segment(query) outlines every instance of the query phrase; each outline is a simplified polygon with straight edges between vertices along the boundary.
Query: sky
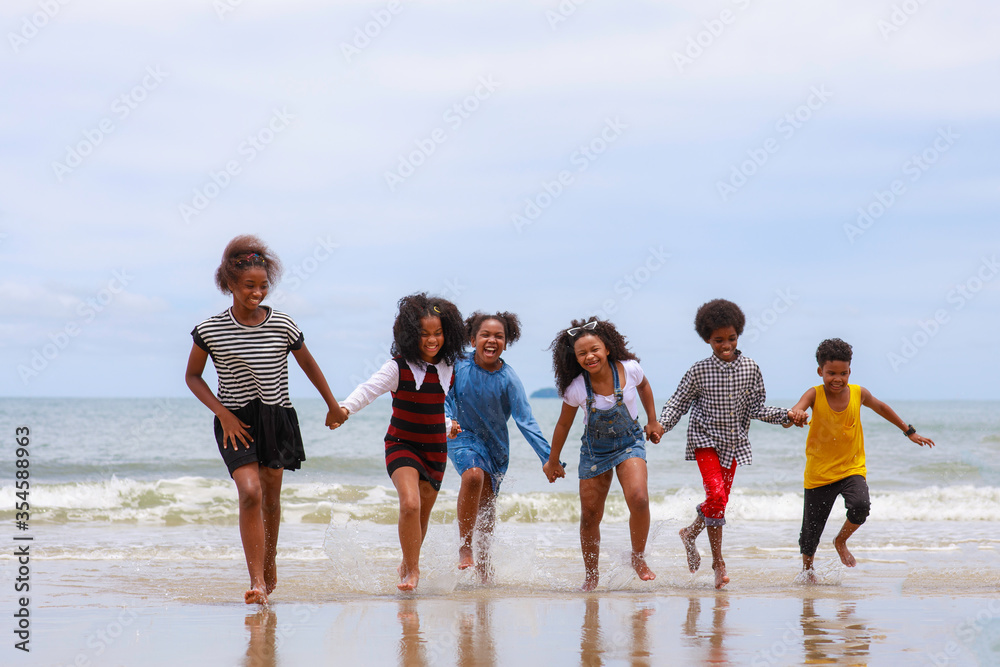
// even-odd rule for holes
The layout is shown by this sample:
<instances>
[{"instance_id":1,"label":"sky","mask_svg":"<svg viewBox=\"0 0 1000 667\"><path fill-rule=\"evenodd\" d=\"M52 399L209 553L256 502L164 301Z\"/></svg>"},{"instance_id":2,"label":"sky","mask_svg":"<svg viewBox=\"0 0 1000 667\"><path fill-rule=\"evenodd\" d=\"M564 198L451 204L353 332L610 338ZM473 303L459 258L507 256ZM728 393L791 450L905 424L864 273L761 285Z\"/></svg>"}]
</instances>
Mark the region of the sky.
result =
<instances>
[{"instance_id":1,"label":"sky","mask_svg":"<svg viewBox=\"0 0 1000 667\"><path fill-rule=\"evenodd\" d=\"M739 348L761 365L769 396L793 399L817 382L814 348L824 338L841 337L855 346L852 379L886 400L1000 400L991 345L1000 319L1000 149L1000 42L994 38L1000 6L987 0L804 2L776 0L413 2L190 0L154 3L8 0L0 8L3 96L0 155L0 396L190 397L182 379L195 324L232 304L212 282L226 242L243 232L260 235L287 267L269 299L295 319L337 396L342 398L386 360L397 300L419 290L450 298L463 312L507 310L520 315L524 336L504 354L529 391L553 385L549 342L576 317L605 316L626 335L660 401L667 399L688 367L711 352L692 327L697 306L719 296L739 303L748 319ZM291 360L292 397L319 396Z\"/></svg>"}]
</instances>

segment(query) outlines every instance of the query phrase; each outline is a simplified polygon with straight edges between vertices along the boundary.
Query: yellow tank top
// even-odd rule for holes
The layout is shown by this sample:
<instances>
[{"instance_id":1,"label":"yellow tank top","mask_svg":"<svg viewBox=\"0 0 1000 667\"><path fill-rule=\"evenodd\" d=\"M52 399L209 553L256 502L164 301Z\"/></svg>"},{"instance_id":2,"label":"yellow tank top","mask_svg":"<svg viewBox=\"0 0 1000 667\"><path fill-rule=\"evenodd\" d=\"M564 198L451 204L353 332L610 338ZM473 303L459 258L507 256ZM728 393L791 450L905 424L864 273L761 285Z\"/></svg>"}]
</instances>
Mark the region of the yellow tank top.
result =
<instances>
[{"instance_id":1,"label":"yellow tank top","mask_svg":"<svg viewBox=\"0 0 1000 667\"><path fill-rule=\"evenodd\" d=\"M860 417L861 399L861 386L850 384L850 402L842 412L833 411L828 404L823 384L815 387L816 395L806 442L806 453L807 459L804 477L804 488L809 489L833 483L852 475L866 476L864 441Z\"/></svg>"}]
</instances>

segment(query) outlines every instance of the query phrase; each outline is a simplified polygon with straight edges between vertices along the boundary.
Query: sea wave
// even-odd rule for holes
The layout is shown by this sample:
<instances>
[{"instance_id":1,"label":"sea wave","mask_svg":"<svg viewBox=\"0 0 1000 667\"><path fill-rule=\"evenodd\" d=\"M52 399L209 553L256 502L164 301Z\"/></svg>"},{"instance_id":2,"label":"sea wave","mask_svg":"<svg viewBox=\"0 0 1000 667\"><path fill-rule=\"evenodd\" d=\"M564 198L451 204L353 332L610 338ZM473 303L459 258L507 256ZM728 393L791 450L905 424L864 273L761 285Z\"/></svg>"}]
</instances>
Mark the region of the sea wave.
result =
<instances>
[{"instance_id":1,"label":"sea wave","mask_svg":"<svg viewBox=\"0 0 1000 667\"><path fill-rule=\"evenodd\" d=\"M192 476L153 481L113 477L107 480L33 485L30 490L31 522L53 524L97 521L163 525L206 524L236 524L238 517L237 492L230 481ZM311 483L285 483L282 492L282 509L284 522L320 524L348 520L394 525L399 517L396 490L380 485ZM957 485L872 493L872 516L899 521L1000 521L1000 486ZM502 523L576 523L579 519L579 497L575 491L502 493L498 499L497 516ZM752 521L797 521L801 519L802 493L736 489L731 496L726 516L731 520ZM650 497L651 518L655 521L687 521L704 495L699 489L683 488L670 492L654 494ZM452 523L455 519L456 492L444 489L439 495L432 518L435 523ZM627 522L629 512L620 491L612 491L607 500L604 521ZM11 485L0 487L0 520L15 520L15 487Z\"/></svg>"}]
</instances>

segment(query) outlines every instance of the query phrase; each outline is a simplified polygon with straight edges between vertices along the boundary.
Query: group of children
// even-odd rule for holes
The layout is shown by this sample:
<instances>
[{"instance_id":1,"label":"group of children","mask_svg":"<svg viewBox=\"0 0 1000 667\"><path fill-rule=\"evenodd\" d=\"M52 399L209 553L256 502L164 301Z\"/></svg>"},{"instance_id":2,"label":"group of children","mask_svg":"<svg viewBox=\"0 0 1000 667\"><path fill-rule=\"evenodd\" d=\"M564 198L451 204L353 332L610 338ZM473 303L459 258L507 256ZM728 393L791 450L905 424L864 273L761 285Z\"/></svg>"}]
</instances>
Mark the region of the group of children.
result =
<instances>
[{"instance_id":1,"label":"group of children","mask_svg":"<svg viewBox=\"0 0 1000 667\"><path fill-rule=\"evenodd\" d=\"M765 391L759 366L736 348L746 320L738 305L718 298L701 306L695 317L695 331L711 348L713 355L692 365L657 417L651 386L625 337L608 320L574 320L551 344L556 385L564 403L549 445L534 418L521 381L500 355L521 336L516 314L475 312L464 321L454 303L421 293L401 298L393 328L392 358L339 404L304 342L303 335L290 317L260 304L281 274L280 262L256 236L239 236L228 244L215 277L220 291L233 297L233 306L196 326L186 374L187 386L214 414L217 445L238 490L240 531L250 578L244 602L265 604L278 582L275 563L283 469L296 470L305 458L296 414L288 396L287 356L290 352L328 405L326 425L334 430L380 395L392 393L392 416L384 439L386 468L399 497L399 590L413 590L419 583L419 553L449 458L461 477L457 514L460 537L458 568L475 568L483 582L491 578L490 543L495 523L495 501L508 466L509 438L507 423L511 416L538 457L550 483L566 475L560 455L579 408L584 408L579 466L581 510L580 535L585 572L583 590L593 590L599 582L600 525L613 478L617 474L628 507L633 569L642 581L656 578L644 558L650 524L645 441L656 443L690 412L685 459L697 461L706 495L692 523L679 531L691 573L701 567L696 538L707 529L716 589L729 583L722 551L725 512L737 465L752 463L748 432L751 418L788 427L810 425L806 441L805 495L800 544L806 578L813 580L813 557L837 495L844 498L848 517L833 543L845 566L857 564L846 543L870 512L859 406L868 406L919 445L934 445L862 386L848 384L852 347L838 339L822 341L816 355L822 384L808 389L792 409L765 407ZM210 355L220 381L217 396L201 377ZM639 426L640 406L647 422Z\"/></svg>"}]
</instances>

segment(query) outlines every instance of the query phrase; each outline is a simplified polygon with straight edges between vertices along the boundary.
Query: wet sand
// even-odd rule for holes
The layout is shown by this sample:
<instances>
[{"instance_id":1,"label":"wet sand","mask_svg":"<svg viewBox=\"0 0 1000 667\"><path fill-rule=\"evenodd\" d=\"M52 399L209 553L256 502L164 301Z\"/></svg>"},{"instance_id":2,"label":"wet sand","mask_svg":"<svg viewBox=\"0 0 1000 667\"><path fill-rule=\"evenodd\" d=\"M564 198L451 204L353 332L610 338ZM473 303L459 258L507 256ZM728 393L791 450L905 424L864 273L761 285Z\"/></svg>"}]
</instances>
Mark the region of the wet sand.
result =
<instances>
[{"instance_id":1,"label":"wet sand","mask_svg":"<svg viewBox=\"0 0 1000 667\"><path fill-rule=\"evenodd\" d=\"M282 577L269 610L240 604L245 567L235 560L205 564L167 560L131 561L40 559L35 561L31 656L4 646L4 664L66 665L173 665L184 663L222 665L539 665L610 664L641 665L994 664L1000 659L1000 602L995 595L1000 571L972 559L944 570L862 559L859 568L848 573L829 560L818 559L823 585L796 584L789 558L731 559L732 585L719 593L711 587L710 572L687 576L679 553L676 564L647 586L609 567L608 580L620 577L621 588L584 594L562 586L482 587L455 573L428 574L418 594L360 594L324 586L339 576L331 560L279 561Z\"/></svg>"}]
</instances>

